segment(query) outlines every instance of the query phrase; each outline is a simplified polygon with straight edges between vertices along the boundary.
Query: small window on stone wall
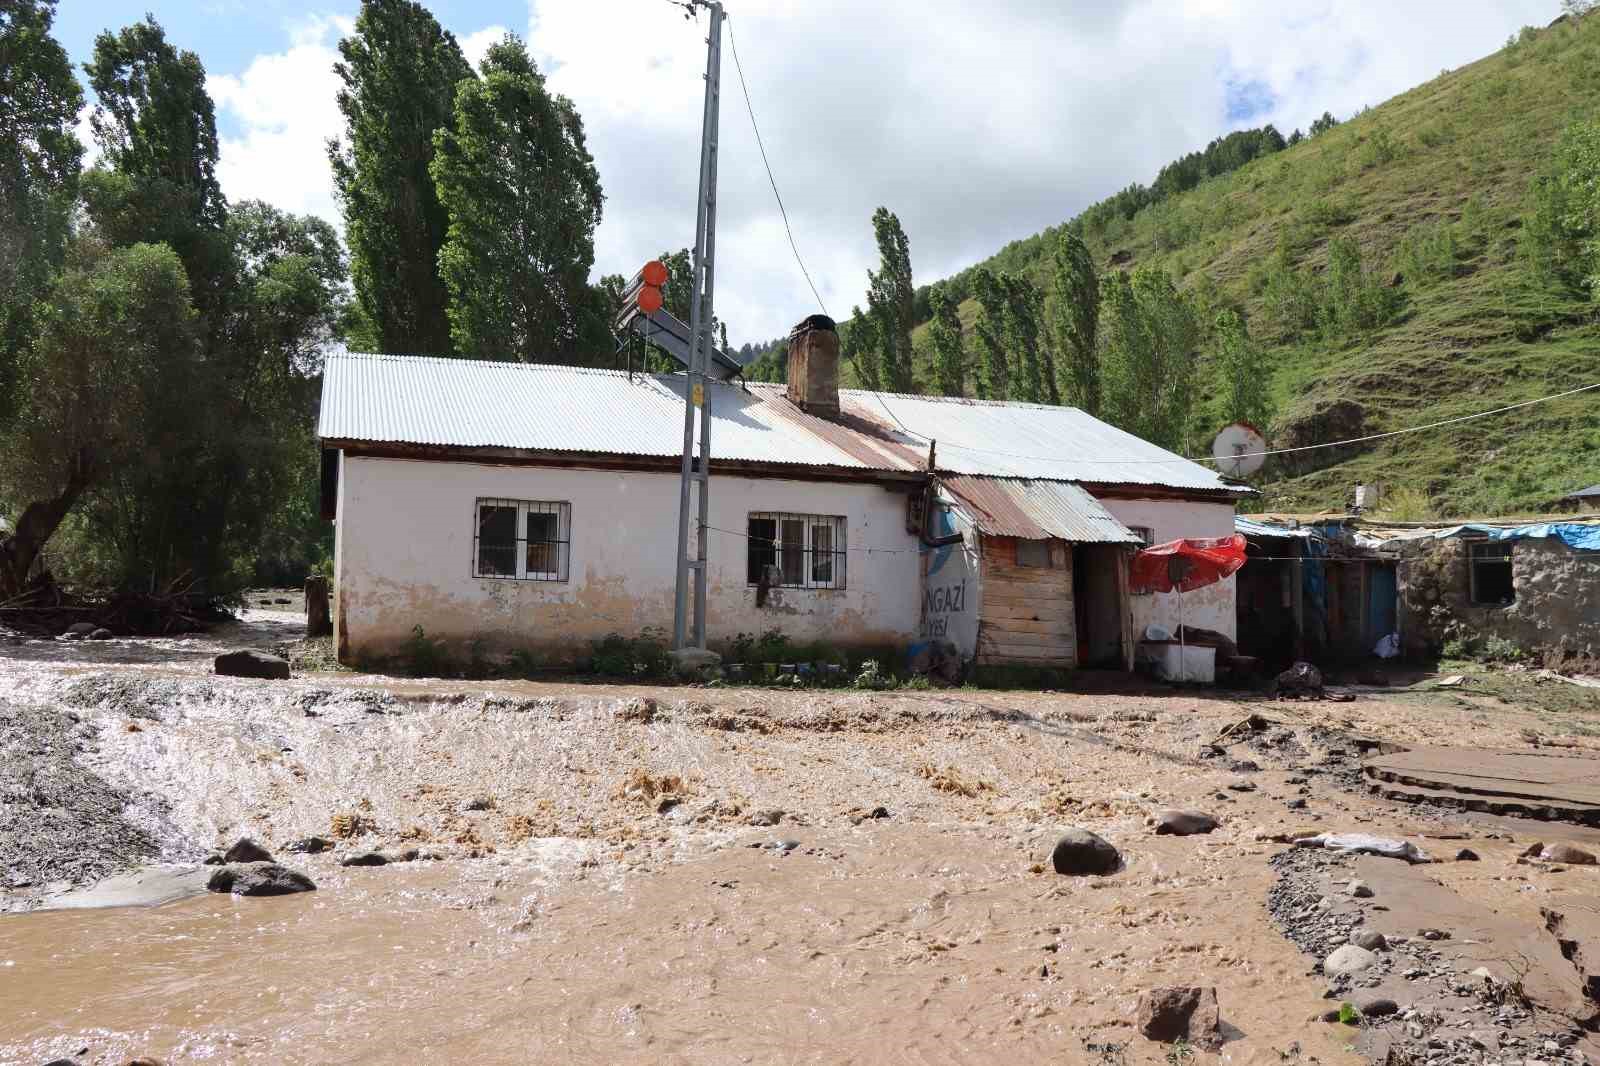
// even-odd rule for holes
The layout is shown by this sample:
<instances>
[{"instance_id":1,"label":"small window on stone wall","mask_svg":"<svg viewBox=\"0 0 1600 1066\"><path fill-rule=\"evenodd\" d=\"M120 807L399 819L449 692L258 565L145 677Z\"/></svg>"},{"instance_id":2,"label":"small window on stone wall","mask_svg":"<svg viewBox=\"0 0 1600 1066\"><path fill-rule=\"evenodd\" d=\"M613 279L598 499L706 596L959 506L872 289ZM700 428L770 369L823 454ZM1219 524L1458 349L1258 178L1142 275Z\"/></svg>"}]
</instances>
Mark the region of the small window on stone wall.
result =
<instances>
[{"instance_id":1,"label":"small window on stone wall","mask_svg":"<svg viewBox=\"0 0 1600 1066\"><path fill-rule=\"evenodd\" d=\"M1470 599L1473 604L1483 606L1504 606L1515 602L1515 592L1512 565L1512 546L1510 542L1477 542L1468 545L1470 574Z\"/></svg>"}]
</instances>

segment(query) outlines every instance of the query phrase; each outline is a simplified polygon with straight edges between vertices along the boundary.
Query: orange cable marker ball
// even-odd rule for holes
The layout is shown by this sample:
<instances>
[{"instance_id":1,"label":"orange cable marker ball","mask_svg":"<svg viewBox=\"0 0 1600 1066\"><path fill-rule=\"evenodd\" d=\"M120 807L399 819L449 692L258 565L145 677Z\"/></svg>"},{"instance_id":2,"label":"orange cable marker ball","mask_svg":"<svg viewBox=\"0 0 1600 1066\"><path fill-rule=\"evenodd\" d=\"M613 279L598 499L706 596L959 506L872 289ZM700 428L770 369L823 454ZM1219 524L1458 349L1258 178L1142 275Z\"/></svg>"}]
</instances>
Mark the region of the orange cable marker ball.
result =
<instances>
[{"instance_id":1,"label":"orange cable marker ball","mask_svg":"<svg viewBox=\"0 0 1600 1066\"><path fill-rule=\"evenodd\" d=\"M651 285L645 285L639 290L637 301L639 309L646 314L651 314L659 310L662 306L662 294L660 289Z\"/></svg>"},{"instance_id":2,"label":"orange cable marker ball","mask_svg":"<svg viewBox=\"0 0 1600 1066\"><path fill-rule=\"evenodd\" d=\"M669 270L660 260L651 260L645 264L642 270L642 279L645 285L658 288L666 283L669 277Z\"/></svg>"}]
</instances>

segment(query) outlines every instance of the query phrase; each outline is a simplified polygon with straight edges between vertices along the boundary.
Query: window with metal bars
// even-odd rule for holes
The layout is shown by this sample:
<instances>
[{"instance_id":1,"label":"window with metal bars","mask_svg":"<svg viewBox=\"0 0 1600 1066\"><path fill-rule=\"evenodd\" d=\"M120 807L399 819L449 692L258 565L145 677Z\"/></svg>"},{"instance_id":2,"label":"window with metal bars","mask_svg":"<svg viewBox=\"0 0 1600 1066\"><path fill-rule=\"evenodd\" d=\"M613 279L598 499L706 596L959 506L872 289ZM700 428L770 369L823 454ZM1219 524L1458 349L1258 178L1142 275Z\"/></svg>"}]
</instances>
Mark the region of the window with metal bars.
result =
<instances>
[{"instance_id":1,"label":"window with metal bars","mask_svg":"<svg viewBox=\"0 0 1600 1066\"><path fill-rule=\"evenodd\" d=\"M748 514L747 584L799 588L844 589L846 580L846 522L845 517L764 512Z\"/></svg>"},{"instance_id":2,"label":"window with metal bars","mask_svg":"<svg viewBox=\"0 0 1600 1066\"><path fill-rule=\"evenodd\" d=\"M570 504L565 502L541 502L479 498L475 510L473 566L475 577L566 582L569 577L570 543Z\"/></svg>"},{"instance_id":3,"label":"window with metal bars","mask_svg":"<svg viewBox=\"0 0 1600 1066\"><path fill-rule=\"evenodd\" d=\"M1468 543L1470 573L1470 599L1475 606L1504 606L1515 602L1515 590L1512 560L1512 543L1508 541L1480 541Z\"/></svg>"}]
</instances>

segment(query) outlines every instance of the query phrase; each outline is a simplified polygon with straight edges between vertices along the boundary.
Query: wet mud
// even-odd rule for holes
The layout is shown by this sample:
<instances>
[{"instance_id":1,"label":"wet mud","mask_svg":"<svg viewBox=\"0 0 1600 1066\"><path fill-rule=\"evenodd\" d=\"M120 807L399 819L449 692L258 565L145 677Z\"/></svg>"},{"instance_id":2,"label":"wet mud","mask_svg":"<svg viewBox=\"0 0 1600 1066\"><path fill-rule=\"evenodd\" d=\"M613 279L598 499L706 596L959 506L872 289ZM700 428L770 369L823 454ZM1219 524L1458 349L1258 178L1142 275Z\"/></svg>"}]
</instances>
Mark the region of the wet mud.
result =
<instances>
[{"instance_id":1,"label":"wet mud","mask_svg":"<svg viewBox=\"0 0 1600 1066\"><path fill-rule=\"evenodd\" d=\"M1370 862L1429 879L1518 934L1549 938L1539 907L1600 887L1600 870L1517 866L1518 846L1452 812L1387 803L1362 791L1354 735L1515 737L1516 712L1481 725L1439 708L1363 699L1353 704L1284 706L1172 691L1119 690L1093 695L982 692L868 693L395 681L349 674L255 683L207 676L204 654L168 659L76 648L62 657L0 658L0 701L95 730L68 759L121 800L115 820L150 844L121 855L124 867L155 859L180 872L246 834L316 882L316 892L262 899L200 893L156 906L68 910L38 885L8 889L0 929L0 1063L124 1063L139 1055L175 1062L1172 1062L1171 1056L1238 1063L1361 1062L1373 1050L1353 1028L1320 1020L1331 1004L1319 953L1358 924L1324 926L1315 901L1349 875L1370 878L1376 897L1339 903L1374 928L1385 919L1425 924L1396 902L1422 893L1423 882L1386 882ZM1286 891L1282 839L1313 830L1363 831L1481 851L1482 862L1408 867L1388 859L1329 860ZM1216 987L1226 1040L1218 1053L1151 1043L1133 1031L1136 1000L1149 986L1192 984ZM1125 868L1110 877L1065 878L1049 871L1051 846L1067 827L1090 829L1121 848ZM1569 1029L1535 1020L1516 1061L1577 1062L1584 1040L1542 1050ZM1222 825L1205 836L1155 836L1155 814L1175 806L1213 813ZM1457 920L1477 955L1450 961L1453 974L1519 946ZM417 857L377 868L342 867L342 859L373 848ZM333 842L327 853L286 854L285 845L315 835ZM1271 728L1215 738L1254 710ZM1407 1004L1432 1010L1419 985Z\"/></svg>"}]
</instances>

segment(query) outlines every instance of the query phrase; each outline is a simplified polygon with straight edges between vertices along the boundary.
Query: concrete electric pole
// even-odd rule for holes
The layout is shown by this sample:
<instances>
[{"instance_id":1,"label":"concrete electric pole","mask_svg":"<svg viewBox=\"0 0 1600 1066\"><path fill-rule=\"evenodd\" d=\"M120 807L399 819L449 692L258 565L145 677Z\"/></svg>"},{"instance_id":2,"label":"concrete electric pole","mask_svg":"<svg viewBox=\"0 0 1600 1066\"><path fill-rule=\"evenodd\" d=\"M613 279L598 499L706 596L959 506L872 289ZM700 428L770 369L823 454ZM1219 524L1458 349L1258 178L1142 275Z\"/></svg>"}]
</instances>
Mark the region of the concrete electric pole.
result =
<instances>
[{"instance_id":1,"label":"concrete electric pole","mask_svg":"<svg viewBox=\"0 0 1600 1066\"><path fill-rule=\"evenodd\" d=\"M673 649L706 648L706 624L710 434L710 397L705 388L714 340L713 288L714 284L716 199L719 120L721 37L724 9L718 0L682 0L691 16L704 7L710 16L698 199L690 316L690 359L687 371L677 553ZM695 483L698 516L695 559L688 558L691 497L691 483ZM700 418L698 456L696 452L695 417L698 406ZM689 623L692 572L692 630Z\"/></svg>"}]
</instances>

